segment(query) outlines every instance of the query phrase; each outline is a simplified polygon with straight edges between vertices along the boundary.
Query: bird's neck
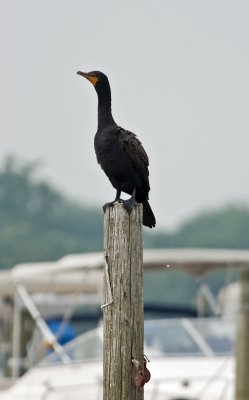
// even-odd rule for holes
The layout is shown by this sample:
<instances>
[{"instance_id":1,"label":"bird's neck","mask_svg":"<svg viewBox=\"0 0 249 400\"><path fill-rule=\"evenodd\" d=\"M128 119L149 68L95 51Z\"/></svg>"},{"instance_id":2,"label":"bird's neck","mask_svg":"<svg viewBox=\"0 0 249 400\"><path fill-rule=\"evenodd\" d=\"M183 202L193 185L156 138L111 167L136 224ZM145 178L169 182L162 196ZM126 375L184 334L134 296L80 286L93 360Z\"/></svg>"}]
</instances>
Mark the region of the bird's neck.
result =
<instances>
[{"instance_id":1,"label":"bird's neck","mask_svg":"<svg viewBox=\"0 0 249 400\"><path fill-rule=\"evenodd\" d=\"M101 92L98 93L98 129L100 129L108 125L115 123L115 122L112 116L111 105L111 91L109 90L103 93Z\"/></svg>"}]
</instances>

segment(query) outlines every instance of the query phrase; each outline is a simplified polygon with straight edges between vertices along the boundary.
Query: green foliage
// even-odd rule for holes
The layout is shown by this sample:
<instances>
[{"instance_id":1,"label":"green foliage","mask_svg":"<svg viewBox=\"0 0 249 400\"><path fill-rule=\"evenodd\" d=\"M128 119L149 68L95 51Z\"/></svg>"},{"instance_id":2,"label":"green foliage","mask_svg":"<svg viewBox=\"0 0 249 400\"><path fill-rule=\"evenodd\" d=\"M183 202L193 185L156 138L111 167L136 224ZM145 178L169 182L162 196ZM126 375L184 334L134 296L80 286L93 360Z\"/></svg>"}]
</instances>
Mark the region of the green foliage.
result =
<instances>
[{"instance_id":1,"label":"green foliage","mask_svg":"<svg viewBox=\"0 0 249 400\"><path fill-rule=\"evenodd\" d=\"M160 247L186 247L219 248L226 248L249 249L249 207L245 205L232 205L213 211L203 212L184 223L175 233L167 233L163 232L159 233L145 233L145 245L149 247L159 248Z\"/></svg>"},{"instance_id":2,"label":"green foliage","mask_svg":"<svg viewBox=\"0 0 249 400\"><path fill-rule=\"evenodd\" d=\"M21 262L55 260L67 253L100 250L102 246L102 214L94 209L84 207L65 198L47 183L36 181L33 176L37 165L33 163L22 165L18 164L13 158L8 158L0 172L0 268L7 268Z\"/></svg>"},{"instance_id":3,"label":"green foliage","mask_svg":"<svg viewBox=\"0 0 249 400\"><path fill-rule=\"evenodd\" d=\"M0 171L0 268L9 268L18 263L22 262L55 260L69 253L101 250L103 246L103 217L102 210L85 207L68 199L46 182L39 181L34 177L37 167L36 163L19 164L14 158L8 158ZM145 230L144 235L145 247L155 248L164 247L198 247L249 248L249 208L245 206L231 206L217 210L201 213L186 222L176 232L161 232Z\"/></svg>"}]
</instances>

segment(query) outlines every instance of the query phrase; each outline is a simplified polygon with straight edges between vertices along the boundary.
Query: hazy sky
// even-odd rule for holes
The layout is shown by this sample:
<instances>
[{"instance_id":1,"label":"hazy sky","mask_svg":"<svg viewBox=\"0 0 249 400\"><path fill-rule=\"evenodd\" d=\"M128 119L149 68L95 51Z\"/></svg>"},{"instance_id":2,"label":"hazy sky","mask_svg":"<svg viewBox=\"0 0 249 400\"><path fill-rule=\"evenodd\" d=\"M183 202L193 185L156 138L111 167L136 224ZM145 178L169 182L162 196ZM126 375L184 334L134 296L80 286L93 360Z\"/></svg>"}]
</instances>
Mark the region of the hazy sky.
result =
<instances>
[{"instance_id":1,"label":"hazy sky","mask_svg":"<svg viewBox=\"0 0 249 400\"><path fill-rule=\"evenodd\" d=\"M151 205L157 218L157 226L162 228L175 226L189 215L203 208L217 206L236 200L249 200L249 2L245 0L179 0L127 1L41 0L0 0L0 46L1 50L0 93L1 118L0 123L0 159L11 153L27 160L42 160L41 174L71 196L91 204L101 204L114 198L115 191L96 162L93 144L97 121L97 96L91 84L75 73L79 71L101 70L109 76L112 89L114 119L122 126L135 132L144 145L150 159Z\"/></svg>"}]
</instances>

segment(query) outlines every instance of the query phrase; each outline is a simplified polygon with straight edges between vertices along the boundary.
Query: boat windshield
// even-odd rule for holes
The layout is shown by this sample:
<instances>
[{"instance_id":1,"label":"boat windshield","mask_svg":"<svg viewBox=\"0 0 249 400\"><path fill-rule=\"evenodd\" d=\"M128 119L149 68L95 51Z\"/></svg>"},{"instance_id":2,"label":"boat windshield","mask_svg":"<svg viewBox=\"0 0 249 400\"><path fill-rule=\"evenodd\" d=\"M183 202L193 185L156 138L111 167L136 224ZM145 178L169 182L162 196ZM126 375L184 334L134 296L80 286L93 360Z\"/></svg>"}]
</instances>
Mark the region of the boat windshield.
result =
<instances>
[{"instance_id":1,"label":"boat windshield","mask_svg":"<svg viewBox=\"0 0 249 400\"><path fill-rule=\"evenodd\" d=\"M145 339L145 353L149 356L186 357L190 356L199 357L205 357L231 355L234 349L235 327L234 321L215 318L197 319L188 319L183 318L179 319L153 320L145 321L144 335ZM102 326L92 330L79 336L75 339L63 346L65 352L72 361L93 360L102 359L103 336ZM40 364L61 363L59 357L53 351L44 358Z\"/></svg>"},{"instance_id":2,"label":"boat windshield","mask_svg":"<svg viewBox=\"0 0 249 400\"><path fill-rule=\"evenodd\" d=\"M207 356L232 354L233 350L235 333L235 324L231 321L215 318L197 319L180 319L149 321L145 324L145 345L150 349L155 349L168 356Z\"/></svg>"}]
</instances>

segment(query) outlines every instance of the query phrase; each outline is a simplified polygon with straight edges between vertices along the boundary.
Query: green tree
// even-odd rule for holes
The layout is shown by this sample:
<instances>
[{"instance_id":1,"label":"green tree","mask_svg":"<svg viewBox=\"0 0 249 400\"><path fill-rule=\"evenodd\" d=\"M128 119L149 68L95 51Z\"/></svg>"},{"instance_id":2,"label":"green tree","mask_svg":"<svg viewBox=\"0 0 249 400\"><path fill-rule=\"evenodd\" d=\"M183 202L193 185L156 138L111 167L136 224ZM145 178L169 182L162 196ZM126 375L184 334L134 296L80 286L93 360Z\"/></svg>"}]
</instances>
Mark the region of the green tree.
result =
<instances>
[{"instance_id":1,"label":"green tree","mask_svg":"<svg viewBox=\"0 0 249 400\"><path fill-rule=\"evenodd\" d=\"M55 260L68 253L101 250L103 246L103 216L101 208L97 209L86 207L74 201L69 200L57 190L46 182L35 179L35 172L39 165L35 163L20 163L14 158L9 157L5 161L0 172L0 268L8 268L21 262ZM145 247L155 248L164 247L178 247L249 248L249 207L245 205L233 205L215 210L203 212L186 221L175 232L153 231L144 230L144 241Z\"/></svg>"},{"instance_id":2,"label":"green tree","mask_svg":"<svg viewBox=\"0 0 249 400\"><path fill-rule=\"evenodd\" d=\"M67 253L100 250L102 246L102 213L92 208L82 206L74 202L68 200L46 182L39 182L34 179L34 175L37 165L33 163L20 164L13 158L7 158L0 173L0 268L7 268L21 262L55 260Z\"/></svg>"},{"instance_id":3,"label":"green tree","mask_svg":"<svg viewBox=\"0 0 249 400\"><path fill-rule=\"evenodd\" d=\"M244 204L241 205L231 205L212 211L205 211L198 214L181 225L179 229L172 233L163 232L151 234L145 233L145 242L148 247L181 247L226 248L249 249L249 207Z\"/></svg>"}]
</instances>

